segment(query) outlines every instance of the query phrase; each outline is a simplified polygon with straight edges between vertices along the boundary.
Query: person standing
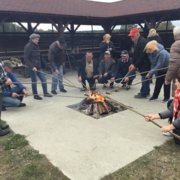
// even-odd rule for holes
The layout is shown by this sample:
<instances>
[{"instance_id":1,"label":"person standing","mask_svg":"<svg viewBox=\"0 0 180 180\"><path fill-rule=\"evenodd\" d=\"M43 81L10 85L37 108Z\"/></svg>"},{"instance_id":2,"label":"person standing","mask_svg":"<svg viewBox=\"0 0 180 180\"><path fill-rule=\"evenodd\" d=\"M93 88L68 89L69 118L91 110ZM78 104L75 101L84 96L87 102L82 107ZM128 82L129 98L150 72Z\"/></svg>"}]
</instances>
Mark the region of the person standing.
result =
<instances>
[{"instance_id":1,"label":"person standing","mask_svg":"<svg viewBox=\"0 0 180 180\"><path fill-rule=\"evenodd\" d=\"M136 98L140 99L144 98L148 98L146 97L149 96L150 92L150 81L144 81L147 80L146 75L147 75L146 71L149 71L150 69L150 62L147 54L144 50L147 43L148 42L147 39L146 39L141 36L140 35L139 30L136 28L132 28L128 36L132 38L131 39L134 43L134 51L132 65L130 65L129 70L133 70L138 69L142 74L141 74L142 86L139 93L133 97ZM144 73L141 72L146 72Z\"/></svg>"},{"instance_id":2,"label":"person standing","mask_svg":"<svg viewBox=\"0 0 180 180\"><path fill-rule=\"evenodd\" d=\"M6 76L6 72L5 71L3 62L0 59L0 136L4 136L10 133L10 131L9 130L5 130L10 126L6 125L3 125L1 119L2 103L3 93L7 88L7 86L12 84L12 81Z\"/></svg>"},{"instance_id":3,"label":"person standing","mask_svg":"<svg viewBox=\"0 0 180 180\"><path fill-rule=\"evenodd\" d=\"M170 84L173 79L172 90L172 96L174 97L175 92L176 88L175 84L175 80L178 75L179 73L180 75L180 27L176 26L173 30L174 38L175 42L172 45L170 49L170 60L167 73L165 79L165 83L166 85Z\"/></svg>"},{"instance_id":4,"label":"person standing","mask_svg":"<svg viewBox=\"0 0 180 180\"><path fill-rule=\"evenodd\" d=\"M97 60L96 62L93 58L93 53L91 52L86 52L86 54L85 58L82 59L79 66L78 73L78 81L82 83L83 89L82 87L82 91L85 91L87 89L86 84L86 80L88 81L90 88L93 87L94 87L96 80L98 77L99 72L98 71L98 65Z\"/></svg>"},{"instance_id":5,"label":"person standing","mask_svg":"<svg viewBox=\"0 0 180 180\"><path fill-rule=\"evenodd\" d=\"M57 94L57 91L56 93L58 82L59 84L59 88L61 92L65 93L68 92L64 89L63 80L63 66L65 65L66 51L66 45L65 40L61 37L59 37L58 40L52 43L49 48L48 54L48 58L50 65L52 69L52 73L53 77L52 78L52 82L51 93L53 94Z\"/></svg>"},{"instance_id":6,"label":"person standing","mask_svg":"<svg viewBox=\"0 0 180 180\"><path fill-rule=\"evenodd\" d=\"M154 101L158 99L159 94L163 84L164 84L164 98L162 102L164 102L164 103L168 101L170 97L170 84L166 85L164 83L165 79L165 75L166 75L169 63L169 54L164 48L162 45L157 43L157 41L153 40L154 41L150 41L146 46L145 49L148 54L150 60L151 66L151 68L149 72L146 76L146 78L151 78L154 74L157 76L161 76L163 77L158 77L156 80L153 96L148 100L153 101Z\"/></svg>"},{"instance_id":7,"label":"person standing","mask_svg":"<svg viewBox=\"0 0 180 180\"><path fill-rule=\"evenodd\" d=\"M161 38L154 28L153 28L149 30L149 33L147 37L148 42L152 41L153 40L157 41L159 44L163 45L163 42Z\"/></svg>"},{"instance_id":8,"label":"person standing","mask_svg":"<svg viewBox=\"0 0 180 180\"><path fill-rule=\"evenodd\" d=\"M113 51L115 51L115 47L113 42L110 41L111 37L111 35L110 34L106 34L103 36L103 40L100 44L100 62L104 59L104 55L105 51L110 51L111 55L112 59L113 57Z\"/></svg>"},{"instance_id":9,"label":"person standing","mask_svg":"<svg viewBox=\"0 0 180 180\"><path fill-rule=\"evenodd\" d=\"M41 67L41 63L40 52L38 44L40 37L40 35L33 33L35 34L30 35L30 40L24 48L24 57L25 63L28 68L29 73L31 78L32 84L32 90L34 95L34 99L38 100L42 100L42 98L38 95L37 88L37 76L38 76L42 83L42 87L44 95L44 97L52 97L52 95L48 93L47 89L46 78Z\"/></svg>"}]
</instances>

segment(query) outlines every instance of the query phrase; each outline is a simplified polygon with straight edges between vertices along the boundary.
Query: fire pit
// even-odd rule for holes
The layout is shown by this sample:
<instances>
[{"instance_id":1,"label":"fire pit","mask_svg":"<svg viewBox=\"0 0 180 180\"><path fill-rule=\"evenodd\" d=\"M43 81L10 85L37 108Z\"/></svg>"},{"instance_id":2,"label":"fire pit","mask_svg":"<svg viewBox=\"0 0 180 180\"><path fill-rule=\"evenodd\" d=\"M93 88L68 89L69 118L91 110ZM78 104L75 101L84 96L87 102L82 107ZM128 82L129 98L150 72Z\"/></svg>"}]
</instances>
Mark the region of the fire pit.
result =
<instances>
[{"instance_id":1,"label":"fire pit","mask_svg":"<svg viewBox=\"0 0 180 180\"><path fill-rule=\"evenodd\" d=\"M111 114L117 113L121 111L126 110L126 109L118 104L114 103L109 100L99 92L96 90L89 90L89 93L85 95L87 96L87 97L79 103L72 105L68 106L68 107L76 110L84 114L92 117L98 119L104 117L108 115L113 115Z\"/></svg>"}]
</instances>

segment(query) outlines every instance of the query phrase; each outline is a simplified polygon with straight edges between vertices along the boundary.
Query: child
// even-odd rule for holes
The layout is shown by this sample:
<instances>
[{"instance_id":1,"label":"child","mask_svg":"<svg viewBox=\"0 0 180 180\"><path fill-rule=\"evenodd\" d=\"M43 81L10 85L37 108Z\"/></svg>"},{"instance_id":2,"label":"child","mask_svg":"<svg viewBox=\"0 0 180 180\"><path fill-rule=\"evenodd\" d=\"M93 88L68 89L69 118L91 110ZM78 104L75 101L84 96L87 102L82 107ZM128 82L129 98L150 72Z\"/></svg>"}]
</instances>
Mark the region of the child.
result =
<instances>
[{"instance_id":1,"label":"child","mask_svg":"<svg viewBox=\"0 0 180 180\"><path fill-rule=\"evenodd\" d=\"M174 101L173 100L171 104L168 109L168 110L162 112L157 114L147 115L145 118L146 122L147 121L158 119L164 119L173 117L172 118L172 123L170 125L164 126L161 129L162 132L168 132L172 130L173 130L174 133L180 136L180 74L175 81L175 84L177 88L175 92ZM180 140L174 137L174 139L175 143L180 145Z\"/></svg>"}]
</instances>

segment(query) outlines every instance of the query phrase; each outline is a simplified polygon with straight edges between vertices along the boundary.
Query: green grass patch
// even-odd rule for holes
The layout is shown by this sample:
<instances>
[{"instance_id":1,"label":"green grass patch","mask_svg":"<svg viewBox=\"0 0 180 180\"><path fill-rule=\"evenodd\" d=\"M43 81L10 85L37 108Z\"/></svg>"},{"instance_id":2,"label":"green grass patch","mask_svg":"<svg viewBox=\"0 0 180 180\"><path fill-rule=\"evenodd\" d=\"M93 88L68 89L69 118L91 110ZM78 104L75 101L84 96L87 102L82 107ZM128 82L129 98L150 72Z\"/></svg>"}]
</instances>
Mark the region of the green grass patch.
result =
<instances>
[{"instance_id":1,"label":"green grass patch","mask_svg":"<svg viewBox=\"0 0 180 180\"><path fill-rule=\"evenodd\" d=\"M155 146L153 151L145 155L133 162L112 174L108 175L101 179L102 180L179 180L180 178L179 163L180 165L180 146L176 145L173 140L168 140L164 145L160 146Z\"/></svg>"}]
</instances>

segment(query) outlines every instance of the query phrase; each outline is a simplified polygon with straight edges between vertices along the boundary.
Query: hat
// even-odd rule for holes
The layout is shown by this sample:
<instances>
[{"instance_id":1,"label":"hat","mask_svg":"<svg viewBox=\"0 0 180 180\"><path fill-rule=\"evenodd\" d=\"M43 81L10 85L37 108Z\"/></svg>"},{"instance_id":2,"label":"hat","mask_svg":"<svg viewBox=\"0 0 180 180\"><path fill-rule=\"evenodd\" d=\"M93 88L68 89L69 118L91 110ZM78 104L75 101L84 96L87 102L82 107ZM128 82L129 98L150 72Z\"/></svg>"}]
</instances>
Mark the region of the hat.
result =
<instances>
[{"instance_id":1,"label":"hat","mask_svg":"<svg viewBox=\"0 0 180 180\"><path fill-rule=\"evenodd\" d=\"M40 35L38 34L32 33L34 34L32 34L29 36L30 40L37 38L40 38Z\"/></svg>"},{"instance_id":2,"label":"hat","mask_svg":"<svg viewBox=\"0 0 180 180\"><path fill-rule=\"evenodd\" d=\"M14 68L16 66L9 60L4 60L3 62L4 66L6 66L10 68Z\"/></svg>"},{"instance_id":3,"label":"hat","mask_svg":"<svg viewBox=\"0 0 180 180\"><path fill-rule=\"evenodd\" d=\"M136 28L132 28L129 34L128 35L128 36L132 36L137 33L139 33L139 30Z\"/></svg>"},{"instance_id":4,"label":"hat","mask_svg":"<svg viewBox=\"0 0 180 180\"><path fill-rule=\"evenodd\" d=\"M110 51L105 51L104 55L105 54L110 54Z\"/></svg>"},{"instance_id":5,"label":"hat","mask_svg":"<svg viewBox=\"0 0 180 180\"><path fill-rule=\"evenodd\" d=\"M61 46L62 44L62 46L66 45L66 43L64 39L65 38L59 37L58 40Z\"/></svg>"},{"instance_id":6,"label":"hat","mask_svg":"<svg viewBox=\"0 0 180 180\"><path fill-rule=\"evenodd\" d=\"M121 52L121 56L127 56L129 54L127 50L124 50Z\"/></svg>"}]
</instances>

